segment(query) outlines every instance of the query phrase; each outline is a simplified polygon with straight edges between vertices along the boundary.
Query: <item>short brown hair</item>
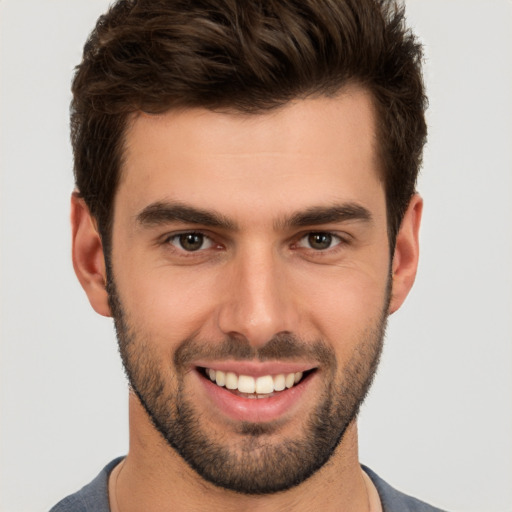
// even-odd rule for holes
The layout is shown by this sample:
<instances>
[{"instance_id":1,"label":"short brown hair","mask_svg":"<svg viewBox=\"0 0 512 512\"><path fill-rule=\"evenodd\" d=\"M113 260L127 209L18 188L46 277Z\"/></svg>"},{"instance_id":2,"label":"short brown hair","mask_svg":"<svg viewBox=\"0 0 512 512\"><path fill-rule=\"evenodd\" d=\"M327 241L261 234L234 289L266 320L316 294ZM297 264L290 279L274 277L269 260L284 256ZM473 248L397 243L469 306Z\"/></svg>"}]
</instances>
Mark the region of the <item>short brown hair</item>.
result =
<instances>
[{"instance_id":1,"label":"short brown hair","mask_svg":"<svg viewBox=\"0 0 512 512\"><path fill-rule=\"evenodd\" d=\"M405 25L404 10L393 1L377 0L119 0L99 19L84 48L83 60L77 68L72 87L71 127L76 185L98 223L104 244L109 248L113 203L122 163L124 135L129 115L138 111L156 113L179 107L202 107L214 110L227 108L249 113L265 111L282 105L293 99L316 95L332 95L351 82L370 90L376 105L378 148L386 194L389 238L392 247L405 211L414 192L426 133L424 114L426 103L421 71L422 49Z\"/></svg>"}]
</instances>

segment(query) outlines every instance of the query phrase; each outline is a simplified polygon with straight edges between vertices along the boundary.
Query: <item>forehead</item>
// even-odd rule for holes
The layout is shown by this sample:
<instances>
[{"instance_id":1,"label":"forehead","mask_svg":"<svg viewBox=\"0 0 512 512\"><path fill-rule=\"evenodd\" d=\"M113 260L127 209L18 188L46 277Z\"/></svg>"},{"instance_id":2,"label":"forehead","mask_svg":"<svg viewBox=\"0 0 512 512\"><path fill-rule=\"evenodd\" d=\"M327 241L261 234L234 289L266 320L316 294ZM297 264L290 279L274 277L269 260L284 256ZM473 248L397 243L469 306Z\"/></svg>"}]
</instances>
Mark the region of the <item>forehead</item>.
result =
<instances>
[{"instance_id":1,"label":"forehead","mask_svg":"<svg viewBox=\"0 0 512 512\"><path fill-rule=\"evenodd\" d=\"M360 89L348 89L338 96L297 100L275 110L259 114L246 114L195 109L177 110L158 115L139 114L135 117L126 133L124 163L116 201L128 201L132 207L141 209L152 202L173 200L213 209L231 208L235 216L251 207L267 209L269 214L286 214L286 208L303 208L339 201L381 202L384 190L378 173L374 111L371 95Z\"/></svg>"}]
</instances>

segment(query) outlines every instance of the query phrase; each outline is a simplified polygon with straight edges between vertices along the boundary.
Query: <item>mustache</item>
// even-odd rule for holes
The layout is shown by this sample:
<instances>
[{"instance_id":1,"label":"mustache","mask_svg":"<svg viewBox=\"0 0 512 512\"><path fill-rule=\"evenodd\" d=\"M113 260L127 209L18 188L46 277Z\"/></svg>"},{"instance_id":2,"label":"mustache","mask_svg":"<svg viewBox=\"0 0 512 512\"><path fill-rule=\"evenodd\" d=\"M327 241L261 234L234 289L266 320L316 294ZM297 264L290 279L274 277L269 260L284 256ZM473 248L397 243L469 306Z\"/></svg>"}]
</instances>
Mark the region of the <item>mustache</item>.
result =
<instances>
[{"instance_id":1,"label":"mustache","mask_svg":"<svg viewBox=\"0 0 512 512\"><path fill-rule=\"evenodd\" d=\"M196 337L190 337L181 342L174 355L174 361L176 368L185 368L198 359L215 360L231 359L241 361L258 361L262 362L271 360L275 361L304 360L316 362L325 366L336 364L336 360L334 350L322 340L307 341L291 333L280 333L273 336L265 345L258 347L252 346L249 340L243 336L227 336L219 342L213 342L200 339Z\"/></svg>"}]
</instances>

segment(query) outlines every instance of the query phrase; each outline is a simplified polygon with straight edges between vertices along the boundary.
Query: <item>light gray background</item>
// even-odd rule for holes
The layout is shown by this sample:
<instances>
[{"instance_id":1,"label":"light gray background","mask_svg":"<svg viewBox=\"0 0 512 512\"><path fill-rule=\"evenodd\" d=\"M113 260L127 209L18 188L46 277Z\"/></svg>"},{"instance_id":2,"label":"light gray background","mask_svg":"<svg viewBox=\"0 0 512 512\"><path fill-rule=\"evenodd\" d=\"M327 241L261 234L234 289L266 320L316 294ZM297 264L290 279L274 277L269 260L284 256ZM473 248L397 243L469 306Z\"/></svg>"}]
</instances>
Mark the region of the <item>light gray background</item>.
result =
<instances>
[{"instance_id":1,"label":"light gray background","mask_svg":"<svg viewBox=\"0 0 512 512\"><path fill-rule=\"evenodd\" d=\"M361 459L398 488L451 510L489 512L512 511L512 134L512 3L507 0L408 0L409 20L426 45L426 77L431 106L428 115L430 134L419 188L425 199L421 262L416 285L403 309L391 319L384 359L370 397L360 417ZM108 0L0 0L0 193L1 209L0 326L1 472L0 511L43 511L90 480L110 459L127 451L127 387L117 355L112 322L93 314L71 268L68 216L72 161L68 139L69 85L74 65L80 61L81 47L95 20L108 4Z\"/></svg>"}]
</instances>

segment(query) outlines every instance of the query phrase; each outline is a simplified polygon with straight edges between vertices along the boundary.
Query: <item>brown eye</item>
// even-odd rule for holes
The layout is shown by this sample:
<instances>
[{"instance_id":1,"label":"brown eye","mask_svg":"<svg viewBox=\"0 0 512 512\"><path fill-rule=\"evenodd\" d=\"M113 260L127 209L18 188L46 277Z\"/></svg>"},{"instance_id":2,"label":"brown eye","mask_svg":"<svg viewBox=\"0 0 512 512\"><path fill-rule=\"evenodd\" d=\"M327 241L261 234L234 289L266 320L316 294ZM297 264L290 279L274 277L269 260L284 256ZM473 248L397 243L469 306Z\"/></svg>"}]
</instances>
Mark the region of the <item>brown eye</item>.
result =
<instances>
[{"instance_id":1,"label":"brown eye","mask_svg":"<svg viewBox=\"0 0 512 512\"><path fill-rule=\"evenodd\" d=\"M203 239L204 239L203 235L198 234L194 233L190 233L188 234L184 234L179 237L179 241L182 248L188 251L196 251L200 249L203 243Z\"/></svg>"},{"instance_id":2,"label":"brown eye","mask_svg":"<svg viewBox=\"0 0 512 512\"><path fill-rule=\"evenodd\" d=\"M325 250L330 249L342 243L342 240L337 236L328 232L312 232L302 237L298 244L299 247L321 251Z\"/></svg>"},{"instance_id":3,"label":"brown eye","mask_svg":"<svg viewBox=\"0 0 512 512\"><path fill-rule=\"evenodd\" d=\"M312 233L308 235L308 242L310 247L317 250L323 250L328 249L331 245L333 236L328 233Z\"/></svg>"},{"instance_id":4,"label":"brown eye","mask_svg":"<svg viewBox=\"0 0 512 512\"><path fill-rule=\"evenodd\" d=\"M187 252L193 252L201 250L207 249L213 246L213 242L206 236L201 233L190 232L175 235L169 238L168 241L169 243L179 249L183 250Z\"/></svg>"}]
</instances>

